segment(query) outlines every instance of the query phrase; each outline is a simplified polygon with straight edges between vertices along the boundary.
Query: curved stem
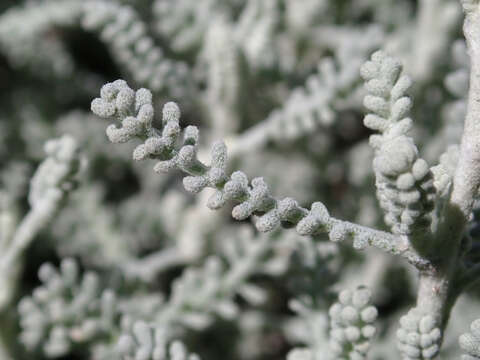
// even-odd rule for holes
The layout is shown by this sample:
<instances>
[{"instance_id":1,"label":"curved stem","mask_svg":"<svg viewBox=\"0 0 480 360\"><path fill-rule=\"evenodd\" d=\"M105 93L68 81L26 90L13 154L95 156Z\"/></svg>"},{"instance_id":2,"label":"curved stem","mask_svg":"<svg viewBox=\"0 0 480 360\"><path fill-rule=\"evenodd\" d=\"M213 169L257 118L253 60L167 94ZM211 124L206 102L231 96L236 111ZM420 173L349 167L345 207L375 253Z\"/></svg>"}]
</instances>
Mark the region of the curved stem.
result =
<instances>
[{"instance_id":1,"label":"curved stem","mask_svg":"<svg viewBox=\"0 0 480 360\"><path fill-rule=\"evenodd\" d=\"M440 57L448 47L449 42L452 30L457 23L461 15L456 5L448 1L440 0L422 0L418 2L418 14L416 24L415 38L413 39L414 47L410 61L411 65L411 69L415 79L424 82L431 78Z\"/></svg>"},{"instance_id":2,"label":"curved stem","mask_svg":"<svg viewBox=\"0 0 480 360\"><path fill-rule=\"evenodd\" d=\"M451 309L462 288L456 284L456 278L462 258L460 252L461 240L463 232L471 213L474 200L478 192L480 184L480 12L477 6L467 10L464 25L464 32L467 43L472 64L471 71L468 107L461 144L459 159L453 182L453 189L448 202L445 207L436 231L437 242L430 252L429 256L434 267L426 272L421 270L417 300L417 308L424 313L433 317L437 326L442 330L446 327Z\"/></svg>"},{"instance_id":3,"label":"curved stem","mask_svg":"<svg viewBox=\"0 0 480 360\"><path fill-rule=\"evenodd\" d=\"M461 144L458 164L455 175L452 194L450 203L460 211L463 218L459 219L466 224L471 212L474 199L478 192L480 184L480 12L478 8L473 11L467 12L464 25L464 32L468 47L471 62L470 85L467 112Z\"/></svg>"},{"instance_id":4,"label":"curved stem","mask_svg":"<svg viewBox=\"0 0 480 360\"><path fill-rule=\"evenodd\" d=\"M60 191L57 189L51 189L39 206L34 206L19 225L8 248L0 259L0 268L3 272L12 267L13 265L23 253L27 247L31 244L35 237L45 226L57 212L62 202L66 196L66 192Z\"/></svg>"},{"instance_id":5,"label":"curved stem","mask_svg":"<svg viewBox=\"0 0 480 360\"><path fill-rule=\"evenodd\" d=\"M175 266L184 264L188 262L188 258L178 251L177 247L171 247L169 248L163 249L139 259L126 262L121 268L125 273L127 277L138 278L148 282L153 280L159 273Z\"/></svg>"}]
</instances>

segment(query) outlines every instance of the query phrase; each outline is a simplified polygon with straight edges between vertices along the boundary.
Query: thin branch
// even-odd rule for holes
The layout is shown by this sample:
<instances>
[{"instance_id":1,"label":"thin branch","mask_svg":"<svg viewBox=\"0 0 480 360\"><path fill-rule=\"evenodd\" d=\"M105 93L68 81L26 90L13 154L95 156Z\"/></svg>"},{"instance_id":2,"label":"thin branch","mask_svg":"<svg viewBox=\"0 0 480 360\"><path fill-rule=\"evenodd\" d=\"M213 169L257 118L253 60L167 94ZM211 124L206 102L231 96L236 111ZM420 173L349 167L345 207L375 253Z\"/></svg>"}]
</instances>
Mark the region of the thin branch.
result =
<instances>
[{"instance_id":1,"label":"thin branch","mask_svg":"<svg viewBox=\"0 0 480 360\"><path fill-rule=\"evenodd\" d=\"M340 220L330 216L325 206L320 202L313 203L310 209L303 208L292 198L277 199L271 196L268 186L262 178L256 178L250 181L246 175L239 170L227 176L227 148L223 142L215 142L211 149L211 163L208 167L197 158L197 146L199 139L198 128L190 126L183 130L183 143L179 141L182 130L180 126L180 110L174 102L167 103L163 108L162 131L152 126L154 111L152 104L152 95L147 89L141 89L135 92L121 79L102 87L101 98L93 99L91 108L93 112L102 117L121 121L121 128L111 124L107 129L107 135L113 143L122 143L134 138L140 138L145 142L136 147L133 153L134 160L154 159L159 160L153 169L157 172L164 172L174 169L179 169L188 174L183 180L184 187L188 192L197 193L207 187L216 190L207 203L210 209L218 209L224 206L228 200L240 204L233 208L232 215L236 220L244 220L253 215L259 216L255 225L260 232L269 232L280 226L289 228L294 226L299 234L306 236L327 233L332 241L352 240L355 248L362 249L370 245L390 253L403 256L410 262L421 269L429 266L429 262L421 258L409 245L406 237L376 230L352 223Z\"/></svg>"},{"instance_id":2,"label":"thin branch","mask_svg":"<svg viewBox=\"0 0 480 360\"><path fill-rule=\"evenodd\" d=\"M128 277L139 278L145 281L152 281L157 274L171 267L184 264L188 262L188 258L180 253L176 247L170 247L172 248L163 249L148 255L140 259L132 260L121 266L122 269Z\"/></svg>"}]
</instances>

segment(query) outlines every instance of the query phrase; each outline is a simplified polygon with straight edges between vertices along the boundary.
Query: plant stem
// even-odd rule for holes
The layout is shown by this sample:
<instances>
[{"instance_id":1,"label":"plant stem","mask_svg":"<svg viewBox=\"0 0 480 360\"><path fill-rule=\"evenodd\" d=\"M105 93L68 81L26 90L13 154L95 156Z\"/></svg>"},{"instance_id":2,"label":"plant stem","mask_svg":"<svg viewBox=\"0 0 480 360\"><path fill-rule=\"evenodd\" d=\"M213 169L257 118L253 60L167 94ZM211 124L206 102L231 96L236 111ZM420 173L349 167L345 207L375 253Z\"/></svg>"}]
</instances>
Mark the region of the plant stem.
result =
<instances>
[{"instance_id":1,"label":"plant stem","mask_svg":"<svg viewBox=\"0 0 480 360\"><path fill-rule=\"evenodd\" d=\"M470 11L466 13L464 25L464 34L466 39L471 62L470 85L467 112L461 144L459 159L455 175L453 190L450 203L461 211L463 217L462 221L466 222L470 215L472 208L474 199L478 193L480 182L480 72L480 12L478 8L474 11Z\"/></svg>"},{"instance_id":2,"label":"plant stem","mask_svg":"<svg viewBox=\"0 0 480 360\"><path fill-rule=\"evenodd\" d=\"M437 325L442 331L447 324L450 311L461 289L455 285L454 278L460 265L461 256L459 251L465 226L469 220L475 198L477 195L480 184L480 31L480 12L477 5L474 10L467 10L464 25L464 32L468 47L471 60L470 86L468 100L468 106L462 138L459 159L454 178L452 192L448 203L445 207L442 217L436 231L437 242L429 255L434 268L421 272L417 300L417 307L424 313L433 316Z\"/></svg>"}]
</instances>

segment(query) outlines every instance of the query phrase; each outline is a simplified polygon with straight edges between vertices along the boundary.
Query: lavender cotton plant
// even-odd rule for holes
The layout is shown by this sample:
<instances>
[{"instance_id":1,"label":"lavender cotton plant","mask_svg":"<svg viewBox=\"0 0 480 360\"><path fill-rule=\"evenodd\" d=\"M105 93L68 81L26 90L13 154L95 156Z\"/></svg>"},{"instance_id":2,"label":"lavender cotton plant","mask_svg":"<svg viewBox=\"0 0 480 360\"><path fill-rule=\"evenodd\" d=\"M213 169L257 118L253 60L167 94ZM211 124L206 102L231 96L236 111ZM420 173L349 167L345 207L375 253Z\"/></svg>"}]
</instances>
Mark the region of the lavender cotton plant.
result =
<instances>
[{"instance_id":1,"label":"lavender cotton plant","mask_svg":"<svg viewBox=\"0 0 480 360\"><path fill-rule=\"evenodd\" d=\"M480 359L480 65L480 2L476 0L9 0L0 3L0 77L0 155L0 360L84 359L101 360L272 360L282 358L293 360Z\"/></svg>"}]
</instances>

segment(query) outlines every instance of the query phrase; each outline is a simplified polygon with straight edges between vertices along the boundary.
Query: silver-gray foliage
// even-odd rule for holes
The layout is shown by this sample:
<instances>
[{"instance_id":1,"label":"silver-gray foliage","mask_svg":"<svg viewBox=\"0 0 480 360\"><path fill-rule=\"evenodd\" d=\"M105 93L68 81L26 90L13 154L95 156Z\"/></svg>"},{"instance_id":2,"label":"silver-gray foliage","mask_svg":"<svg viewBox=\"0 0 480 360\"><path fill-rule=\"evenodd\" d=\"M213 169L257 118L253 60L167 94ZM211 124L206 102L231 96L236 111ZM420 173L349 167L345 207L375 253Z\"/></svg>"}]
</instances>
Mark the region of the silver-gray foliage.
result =
<instances>
[{"instance_id":1,"label":"silver-gray foliage","mask_svg":"<svg viewBox=\"0 0 480 360\"><path fill-rule=\"evenodd\" d=\"M114 360L278 359L285 354L290 360L480 359L479 320L472 322L469 333L456 338L479 313L477 284L480 274L479 188L480 184L480 102L480 4L478 0L25 0L0 3L0 326L0 360L58 358ZM105 139L104 126L98 117L108 120Z\"/></svg>"}]
</instances>

